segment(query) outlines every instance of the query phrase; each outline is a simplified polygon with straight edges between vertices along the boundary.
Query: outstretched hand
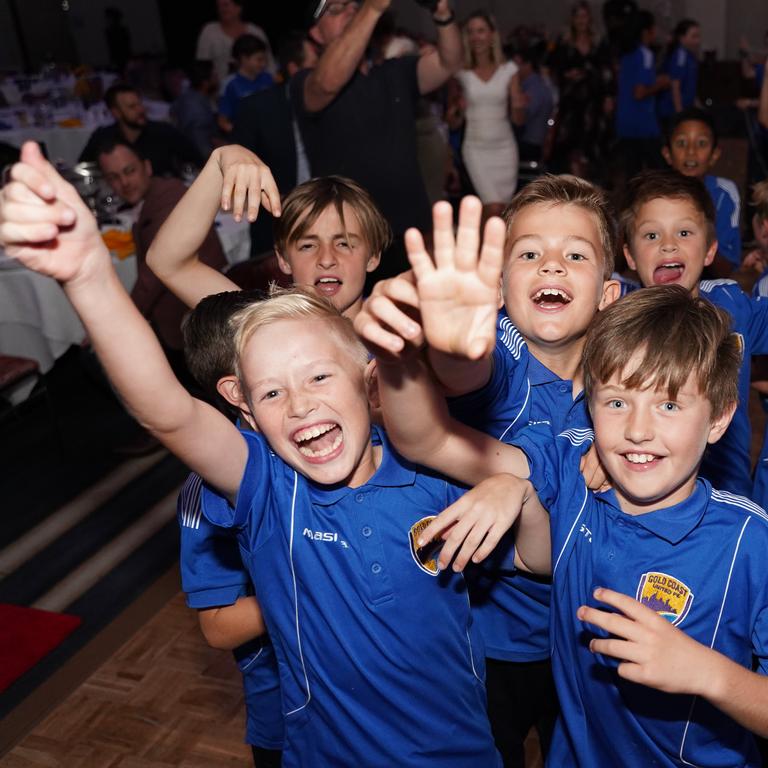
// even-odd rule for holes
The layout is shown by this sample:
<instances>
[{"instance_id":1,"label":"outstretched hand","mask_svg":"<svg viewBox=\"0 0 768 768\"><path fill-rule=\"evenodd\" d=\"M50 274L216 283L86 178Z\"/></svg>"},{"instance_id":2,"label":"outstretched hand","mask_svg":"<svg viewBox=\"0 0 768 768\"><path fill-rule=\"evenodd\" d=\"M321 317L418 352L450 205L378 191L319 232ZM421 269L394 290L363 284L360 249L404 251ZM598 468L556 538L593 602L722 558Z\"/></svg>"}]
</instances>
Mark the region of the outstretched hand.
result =
<instances>
[{"instance_id":1,"label":"outstretched hand","mask_svg":"<svg viewBox=\"0 0 768 768\"><path fill-rule=\"evenodd\" d=\"M10 182L0 190L0 243L6 248L6 253L31 269L66 283L82 276L107 255L95 219L72 185L66 182L43 156L38 145L27 141L22 148L20 162L13 166L10 173Z\"/></svg>"},{"instance_id":2,"label":"outstretched hand","mask_svg":"<svg viewBox=\"0 0 768 768\"><path fill-rule=\"evenodd\" d=\"M262 162L258 156L240 145L227 145L218 150L218 163L223 179L221 197L221 208L226 211L231 210L234 220L240 221L245 210L249 222L256 221L260 204L274 216L280 216L281 212L280 194L271 171L267 165Z\"/></svg>"},{"instance_id":3,"label":"outstretched hand","mask_svg":"<svg viewBox=\"0 0 768 768\"><path fill-rule=\"evenodd\" d=\"M469 562L479 563L489 556L505 533L512 527L520 512L530 486L529 482L508 474L499 474L491 477L478 484L432 520L419 537L419 546L423 546L435 539L442 538L444 542L438 560L439 567L444 570L452 563L453 571L462 571Z\"/></svg>"},{"instance_id":4,"label":"outstretched hand","mask_svg":"<svg viewBox=\"0 0 768 768\"><path fill-rule=\"evenodd\" d=\"M419 300L414 277L412 272L407 272L392 278L378 281L354 321L355 330L372 353L382 362L393 361L402 361L417 355L424 343L424 336L420 325Z\"/></svg>"},{"instance_id":5,"label":"outstretched hand","mask_svg":"<svg viewBox=\"0 0 768 768\"><path fill-rule=\"evenodd\" d=\"M669 693L704 694L712 651L692 638L654 611L627 595L604 588L597 588L593 598L618 611L612 612L586 606L579 607L577 615L580 620L609 632L612 637L590 640L590 650L596 654L601 654L619 659L618 674L624 679Z\"/></svg>"},{"instance_id":6,"label":"outstretched hand","mask_svg":"<svg viewBox=\"0 0 768 768\"><path fill-rule=\"evenodd\" d=\"M423 327L428 344L437 351L474 360L490 355L495 345L496 318L499 305L499 293L505 235L505 225L501 219L492 216L486 224L482 247L480 243L481 201L473 197L466 197L461 203L457 233L454 239L452 208L447 202L438 202L433 209L435 263L426 251L422 234L413 228L406 232L405 241L410 262L416 277Z\"/></svg>"}]
</instances>

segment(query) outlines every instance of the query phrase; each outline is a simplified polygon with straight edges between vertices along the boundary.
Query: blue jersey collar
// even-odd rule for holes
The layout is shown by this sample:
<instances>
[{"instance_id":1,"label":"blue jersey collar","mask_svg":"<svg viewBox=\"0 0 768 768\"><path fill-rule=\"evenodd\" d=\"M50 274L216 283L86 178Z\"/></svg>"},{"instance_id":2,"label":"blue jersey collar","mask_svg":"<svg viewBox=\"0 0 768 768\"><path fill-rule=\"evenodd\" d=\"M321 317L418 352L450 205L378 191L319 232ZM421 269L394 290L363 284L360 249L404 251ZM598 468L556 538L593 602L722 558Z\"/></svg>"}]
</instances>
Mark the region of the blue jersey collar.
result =
<instances>
[{"instance_id":1,"label":"blue jersey collar","mask_svg":"<svg viewBox=\"0 0 768 768\"><path fill-rule=\"evenodd\" d=\"M621 511L613 489L596 495L598 499L614 507L617 515L621 515L625 522L630 521L634 524L644 528L654 535L674 545L678 544L698 526L706 511L710 496L711 488L708 482L699 477L692 493L688 498L676 505L641 515L627 515Z\"/></svg>"}]
</instances>

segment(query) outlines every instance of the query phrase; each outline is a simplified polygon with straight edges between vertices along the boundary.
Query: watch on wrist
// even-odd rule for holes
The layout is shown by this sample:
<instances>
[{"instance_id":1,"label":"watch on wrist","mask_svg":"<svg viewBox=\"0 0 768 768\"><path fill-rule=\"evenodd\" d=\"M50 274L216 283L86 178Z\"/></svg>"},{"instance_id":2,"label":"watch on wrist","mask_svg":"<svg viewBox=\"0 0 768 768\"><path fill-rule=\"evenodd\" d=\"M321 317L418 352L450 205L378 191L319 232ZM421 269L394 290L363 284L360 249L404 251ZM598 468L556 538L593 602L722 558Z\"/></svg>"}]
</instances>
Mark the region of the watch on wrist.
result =
<instances>
[{"instance_id":1,"label":"watch on wrist","mask_svg":"<svg viewBox=\"0 0 768 768\"><path fill-rule=\"evenodd\" d=\"M449 14L446 18L441 19L433 16L434 23L438 26L447 26L451 24L455 21L455 15L452 9Z\"/></svg>"}]
</instances>

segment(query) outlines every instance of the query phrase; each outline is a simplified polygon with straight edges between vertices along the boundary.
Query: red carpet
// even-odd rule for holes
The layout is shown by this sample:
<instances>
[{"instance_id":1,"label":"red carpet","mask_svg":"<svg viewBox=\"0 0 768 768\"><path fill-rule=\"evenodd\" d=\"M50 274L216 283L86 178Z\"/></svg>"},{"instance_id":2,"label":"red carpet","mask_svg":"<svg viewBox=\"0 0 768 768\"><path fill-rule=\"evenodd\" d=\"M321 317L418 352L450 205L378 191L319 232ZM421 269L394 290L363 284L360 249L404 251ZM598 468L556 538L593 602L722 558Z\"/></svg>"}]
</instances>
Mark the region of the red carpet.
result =
<instances>
[{"instance_id":1,"label":"red carpet","mask_svg":"<svg viewBox=\"0 0 768 768\"><path fill-rule=\"evenodd\" d=\"M15 680L21 676L58 645L82 622L78 616L55 613L8 604L0 603L0 692L4 690Z\"/></svg>"}]
</instances>

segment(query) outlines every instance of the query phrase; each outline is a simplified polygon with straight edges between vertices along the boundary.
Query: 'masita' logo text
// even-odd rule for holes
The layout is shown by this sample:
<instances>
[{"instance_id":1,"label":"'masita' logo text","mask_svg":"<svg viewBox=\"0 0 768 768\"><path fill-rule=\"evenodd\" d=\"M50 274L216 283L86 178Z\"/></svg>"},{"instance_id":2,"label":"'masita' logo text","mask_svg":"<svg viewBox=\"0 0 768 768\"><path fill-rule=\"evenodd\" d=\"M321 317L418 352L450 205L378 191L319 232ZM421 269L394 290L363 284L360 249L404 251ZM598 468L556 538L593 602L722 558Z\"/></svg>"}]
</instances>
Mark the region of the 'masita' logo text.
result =
<instances>
[{"instance_id":1,"label":"'masita' logo text","mask_svg":"<svg viewBox=\"0 0 768 768\"><path fill-rule=\"evenodd\" d=\"M313 541L328 542L335 542L340 544L344 548L348 548L347 542L339 538L338 533L325 531L314 531L305 527L302 534L305 537Z\"/></svg>"}]
</instances>

